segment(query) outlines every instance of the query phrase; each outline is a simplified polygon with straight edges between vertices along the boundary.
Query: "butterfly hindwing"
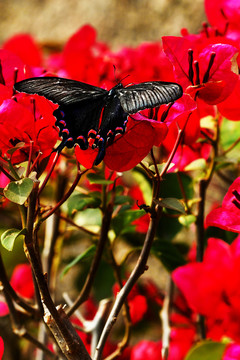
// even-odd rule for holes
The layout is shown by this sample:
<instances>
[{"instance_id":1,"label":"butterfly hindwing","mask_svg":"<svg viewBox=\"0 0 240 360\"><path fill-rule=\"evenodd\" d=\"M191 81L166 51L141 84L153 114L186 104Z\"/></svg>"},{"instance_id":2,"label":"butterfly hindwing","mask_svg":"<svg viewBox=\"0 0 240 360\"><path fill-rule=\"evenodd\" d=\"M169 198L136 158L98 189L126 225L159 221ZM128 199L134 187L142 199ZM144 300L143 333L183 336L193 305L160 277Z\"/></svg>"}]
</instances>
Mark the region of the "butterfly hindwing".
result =
<instances>
[{"instance_id":1,"label":"butterfly hindwing","mask_svg":"<svg viewBox=\"0 0 240 360\"><path fill-rule=\"evenodd\" d=\"M162 104L166 104L172 102L176 100L182 96L182 90L181 86L175 83L162 82L158 81L151 82L145 82L123 88L118 89L117 92L121 105L125 112L132 114L144 109L148 108L152 108L158 106Z\"/></svg>"}]
</instances>

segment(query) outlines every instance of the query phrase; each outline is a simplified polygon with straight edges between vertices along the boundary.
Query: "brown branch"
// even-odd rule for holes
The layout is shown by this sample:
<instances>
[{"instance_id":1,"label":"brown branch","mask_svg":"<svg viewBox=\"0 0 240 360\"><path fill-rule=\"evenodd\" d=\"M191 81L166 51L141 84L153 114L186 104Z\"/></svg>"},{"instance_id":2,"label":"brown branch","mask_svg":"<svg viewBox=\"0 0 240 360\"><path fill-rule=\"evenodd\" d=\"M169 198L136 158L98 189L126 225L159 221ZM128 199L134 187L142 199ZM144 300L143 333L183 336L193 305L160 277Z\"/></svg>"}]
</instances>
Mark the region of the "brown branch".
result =
<instances>
[{"instance_id":1,"label":"brown branch","mask_svg":"<svg viewBox=\"0 0 240 360\"><path fill-rule=\"evenodd\" d=\"M4 294L8 293L9 297L12 298L17 305L24 309L27 313L32 315L33 317L37 319L40 317L40 313L33 307L27 303L20 297L17 294L10 284L8 280L4 264L2 259L1 252L0 254L0 280L4 289Z\"/></svg>"},{"instance_id":2,"label":"brown branch","mask_svg":"<svg viewBox=\"0 0 240 360\"><path fill-rule=\"evenodd\" d=\"M111 201L107 206L102 220L102 224L100 236L97 249L86 280L84 285L79 295L75 301L72 307L68 309L67 313L70 317L78 307L87 299L93 283L95 276L96 273L99 266L100 262L103 252L111 222L113 209L113 205Z\"/></svg>"},{"instance_id":3,"label":"brown branch","mask_svg":"<svg viewBox=\"0 0 240 360\"><path fill-rule=\"evenodd\" d=\"M141 252L136 265L131 274L129 278L123 287L117 295L116 300L104 328L95 353L94 360L100 360L102 352L108 336L126 299L131 290L138 279L142 275L146 269L146 264L150 251L152 244L156 231L158 222L162 209L160 206L156 205L151 213L150 223Z\"/></svg>"},{"instance_id":4,"label":"brown branch","mask_svg":"<svg viewBox=\"0 0 240 360\"><path fill-rule=\"evenodd\" d=\"M48 172L39 190L39 194L38 194L39 196L41 192L42 192L46 185L53 171L58 159L60 155L60 153L58 152L56 152L55 156Z\"/></svg>"},{"instance_id":5,"label":"brown branch","mask_svg":"<svg viewBox=\"0 0 240 360\"><path fill-rule=\"evenodd\" d=\"M79 169L78 171L75 179L69 190L67 192L57 204L44 216L42 217L41 222L41 223L47 219L50 216L57 211L62 204L68 199L75 189L78 184L79 181L81 177L84 173L88 171L88 169L87 169L82 172Z\"/></svg>"},{"instance_id":6,"label":"brown branch","mask_svg":"<svg viewBox=\"0 0 240 360\"><path fill-rule=\"evenodd\" d=\"M105 358L105 360L113 360L120 356L127 345L128 345L131 333L131 321L128 303L126 299L123 305L123 317L125 325L125 330L124 335L122 339L117 345L117 347L115 351ZM119 265L116 262L113 254L111 250L111 258L113 265L115 276L120 287L121 289L123 286Z\"/></svg>"},{"instance_id":7,"label":"brown branch","mask_svg":"<svg viewBox=\"0 0 240 360\"><path fill-rule=\"evenodd\" d=\"M25 237L26 254L28 258L34 273L41 297L45 314L44 319L49 328L52 332L62 352L68 360L91 360L81 340L74 329L73 332L69 321L63 314L63 310L60 308L57 309L54 304L49 291L46 278L42 271L42 267L39 258L39 254L36 255L34 243L34 230L35 210L37 202L38 190L38 186L39 182L35 181L32 192L30 195L27 218L27 231Z\"/></svg>"}]
</instances>

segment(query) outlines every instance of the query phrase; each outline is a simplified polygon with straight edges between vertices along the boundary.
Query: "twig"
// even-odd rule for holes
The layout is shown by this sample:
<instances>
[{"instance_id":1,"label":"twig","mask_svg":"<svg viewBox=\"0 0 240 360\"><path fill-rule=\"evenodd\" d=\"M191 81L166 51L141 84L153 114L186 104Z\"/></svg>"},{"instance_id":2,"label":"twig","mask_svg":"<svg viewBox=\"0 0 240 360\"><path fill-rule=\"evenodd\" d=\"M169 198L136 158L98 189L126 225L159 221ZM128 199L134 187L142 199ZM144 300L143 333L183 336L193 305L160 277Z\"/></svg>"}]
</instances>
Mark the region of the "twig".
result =
<instances>
[{"instance_id":1,"label":"twig","mask_svg":"<svg viewBox=\"0 0 240 360\"><path fill-rule=\"evenodd\" d=\"M34 234L34 227L35 209L37 201L38 191L38 183L36 180L33 187L32 193L30 194L27 218L27 231L25 238L26 254L29 260L34 273L41 297L44 309L44 319L49 328L52 332L62 352L68 360L91 360L81 340L74 329L73 329L62 308L56 308L50 295L46 278L43 273L41 264L39 261L39 257L35 252L35 247L33 242Z\"/></svg>"},{"instance_id":2,"label":"twig","mask_svg":"<svg viewBox=\"0 0 240 360\"><path fill-rule=\"evenodd\" d=\"M100 301L98 309L95 315L93 320L86 320L82 315L78 309L74 312L80 322L82 323L82 330L86 333L90 333L92 334L91 343L91 354L93 357L97 343L99 339L106 320L108 315L109 315L110 308L112 304L112 300L110 299L104 299ZM63 297L66 302L69 306L70 306L74 305L67 293L63 293Z\"/></svg>"},{"instance_id":3,"label":"twig","mask_svg":"<svg viewBox=\"0 0 240 360\"><path fill-rule=\"evenodd\" d=\"M168 359L170 340L170 334L171 330L170 325L170 310L172 300L173 290L173 282L171 278L171 274L169 277L167 285L167 289L165 297L163 302L163 306L160 315L161 315L162 325L162 358L163 360L167 360Z\"/></svg>"},{"instance_id":4,"label":"twig","mask_svg":"<svg viewBox=\"0 0 240 360\"><path fill-rule=\"evenodd\" d=\"M98 236L98 234L79 225L73 221L73 220L62 214L59 214L57 211L57 216L59 216L59 218L64 220L66 222L80 230L90 235L94 236Z\"/></svg>"},{"instance_id":5,"label":"twig","mask_svg":"<svg viewBox=\"0 0 240 360\"><path fill-rule=\"evenodd\" d=\"M36 319L40 317L40 313L35 308L28 304L22 299L20 298L10 284L7 278L7 276L3 262L2 257L0 252L0 280L4 288L4 292L9 294L10 298L12 298L16 304L22 308L29 314L33 315Z\"/></svg>"},{"instance_id":6,"label":"twig","mask_svg":"<svg viewBox=\"0 0 240 360\"><path fill-rule=\"evenodd\" d=\"M112 360L120 356L125 348L128 344L130 338L131 330L131 320L130 316L129 307L126 299L123 305L123 317L125 325L125 330L124 335L122 339L117 345L117 347L115 351L105 358L105 360ZM120 268L116 262L113 254L111 250L111 257L115 274L117 281L122 289L123 285L120 272Z\"/></svg>"},{"instance_id":7,"label":"twig","mask_svg":"<svg viewBox=\"0 0 240 360\"><path fill-rule=\"evenodd\" d=\"M102 224L100 236L97 249L86 280L84 285L79 295L72 306L67 311L67 313L70 317L74 312L88 297L90 291L102 256L108 233L110 226L112 215L113 209L113 205L111 201L107 206L102 220Z\"/></svg>"},{"instance_id":8,"label":"twig","mask_svg":"<svg viewBox=\"0 0 240 360\"><path fill-rule=\"evenodd\" d=\"M41 195L40 194L45 187L53 171L58 159L60 155L59 151L58 153L57 151L54 157L53 161L47 175L46 176L40 188L39 189L39 194L37 195Z\"/></svg>"},{"instance_id":9,"label":"twig","mask_svg":"<svg viewBox=\"0 0 240 360\"><path fill-rule=\"evenodd\" d=\"M240 137L235 141L224 151L222 153L223 157L225 155L233 149L240 141Z\"/></svg>"},{"instance_id":10,"label":"twig","mask_svg":"<svg viewBox=\"0 0 240 360\"><path fill-rule=\"evenodd\" d=\"M103 330L101 337L97 346L95 354L93 360L100 360L102 352L108 336L126 299L129 293L139 277L143 274L146 269L146 264L154 237L157 227L158 222L161 212L162 208L160 206L156 205L151 213L150 223L145 239L144 244L136 265L131 274L129 278L123 287L117 295L116 300Z\"/></svg>"},{"instance_id":11,"label":"twig","mask_svg":"<svg viewBox=\"0 0 240 360\"><path fill-rule=\"evenodd\" d=\"M41 218L41 222L45 221L47 218L57 211L60 206L67 200L75 189L81 177L84 173L88 171L88 169L87 169L82 172L79 169L78 171L75 179L73 183L68 191L62 198L47 214Z\"/></svg>"},{"instance_id":12,"label":"twig","mask_svg":"<svg viewBox=\"0 0 240 360\"><path fill-rule=\"evenodd\" d=\"M2 278L1 280L2 286L1 284L1 289L3 292L9 309L9 313L11 321L13 332L15 334L18 336L26 339L32 343L37 347L41 349L47 354L55 359L57 359L56 355L55 355L46 347L42 344L40 342L27 332L27 330L21 325L19 315L15 307L12 299L10 295L14 295L14 290L10 287L9 283L5 281L5 276L2 275L2 269L5 274L5 269L1 267L1 274ZM25 309L25 304L20 300L19 301L17 301L21 303Z\"/></svg>"}]
</instances>

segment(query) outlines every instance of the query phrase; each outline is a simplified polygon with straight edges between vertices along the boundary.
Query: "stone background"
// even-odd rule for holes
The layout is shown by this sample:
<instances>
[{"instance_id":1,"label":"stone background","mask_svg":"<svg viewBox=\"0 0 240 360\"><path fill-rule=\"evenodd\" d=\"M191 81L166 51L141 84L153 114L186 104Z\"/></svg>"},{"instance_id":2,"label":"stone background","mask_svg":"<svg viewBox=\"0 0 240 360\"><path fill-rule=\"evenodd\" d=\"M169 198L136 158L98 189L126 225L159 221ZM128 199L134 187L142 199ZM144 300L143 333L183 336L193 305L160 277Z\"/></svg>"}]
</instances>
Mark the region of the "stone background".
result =
<instances>
[{"instance_id":1,"label":"stone background","mask_svg":"<svg viewBox=\"0 0 240 360\"><path fill-rule=\"evenodd\" d=\"M98 31L98 39L109 43L114 50L123 45L133 46L145 41L159 40L162 35L179 35L181 28L186 27L191 32L196 32L200 29L202 22L206 20L204 12L204 0L93 0L0 0L0 44L11 35L21 32L26 32L30 33L42 44L64 44L67 39L82 25L88 23L92 24Z\"/></svg>"}]
</instances>

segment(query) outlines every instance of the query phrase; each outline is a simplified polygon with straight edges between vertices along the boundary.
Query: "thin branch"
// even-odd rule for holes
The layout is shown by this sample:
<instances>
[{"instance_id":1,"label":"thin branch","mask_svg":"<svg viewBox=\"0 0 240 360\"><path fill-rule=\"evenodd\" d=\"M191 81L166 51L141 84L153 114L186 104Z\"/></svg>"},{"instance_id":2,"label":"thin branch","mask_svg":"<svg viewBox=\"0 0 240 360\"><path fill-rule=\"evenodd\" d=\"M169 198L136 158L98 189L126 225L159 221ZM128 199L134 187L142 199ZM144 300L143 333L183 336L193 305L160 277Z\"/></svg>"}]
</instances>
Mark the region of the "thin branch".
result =
<instances>
[{"instance_id":1,"label":"thin branch","mask_svg":"<svg viewBox=\"0 0 240 360\"><path fill-rule=\"evenodd\" d=\"M117 295L116 300L104 328L95 353L94 360L100 360L102 352L108 336L126 299L131 290L138 279L142 275L146 269L146 264L150 251L152 244L156 231L158 222L162 209L160 206L156 205L151 213L150 223L145 239L144 244L136 265L131 274L129 278L123 287Z\"/></svg>"},{"instance_id":2,"label":"thin branch","mask_svg":"<svg viewBox=\"0 0 240 360\"><path fill-rule=\"evenodd\" d=\"M59 214L58 211L56 215L61 219L80 230L90 235L94 236L98 236L98 233L96 233L83 227L84 226L81 226L74 222L73 220L62 214Z\"/></svg>"},{"instance_id":3,"label":"thin branch","mask_svg":"<svg viewBox=\"0 0 240 360\"><path fill-rule=\"evenodd\" d=\"M56 153L53 160L50 168L47 175L46 176L39 190L39 194L37 195L41 195L40 194L45 187L53 171L58 159L60 155L59 151L58 153L57 151Z\"/></svg>"},{"instance_id":4,"label":"thin branch","mask_svg":"<svg viewBox=\"0 0 240 360\"><path fill-rule=\"evenodd\" d=\"M170 323L170 315L171 305L173 293L173 282L171 278L171 275L169 275L166 294L163 302L163 306L161 311L162 329L162 358L163 360L167 360L168 359L170 340L170 334L171 330Z\"/></svg>"},{"instance_id":5,"label":"thin branch","mask_svg":"<svg viewBox=\"0 0 240 360\"><path fill-rule=\"evenodd\" d=\"M8 293L9 297L13 299L16 304L22 308L28 313L35 317L35 318L39 318L40 314L37 310L20 298L10 284L8 280L5 268L3 262L2 257L0 252L0 280L4 289L5 293Z\"/></svg>"},{"instance_id":6,"label":"thin branch","mask_svg":"<svg viewBox=\"0 0 240 360\"><path fill-rule=\"evenodd\" d=\"M240 141L240 137L235 141L224 151L222 153L223 157L225 155L233 149L234 149L234 148Z\"/></svg>"},{"instance_id":7,"label":"thin branch","mask_svg":"<svg viewBox=\"0 0 240 360\"><path fill-rule=\"evenodd\" d=\"M171 163L179 145L182 139L184 132L183 130L178 127L178 132L177 138L175 142L174 146L169 157L168 157L167 161L164 166L161 172L160 177L163 177L167 171ZM176 125L178 126L178 124Z\"/></svg>"},{"instance_id":8,"label":"thin branch","mask_svg":"<svg viewBox=\"0 0 240 360\"><path fill-rule=\"evenodd\" d=\"M26 177L28 177L30 173L31 162L33 150L33 141L30 141L30 146L28 160L26 173Z\"/></svg>"},{"instance_id":9,"label":"thin branch","mask_svg":"<svg viewBox=\"0 0 240 360\"><path fill-rule=\"evenodd\" d=\"M62 198L47 214L40 219L41 223L47 219L50 216L57 211L62 204L68 199L75 189L78 184L79 181L83 174L89 170L87 169L82 172L79 169L78 171L75 179L73 183L68 191Z\"/></svg>"},{"instance_id":10,"label":"thin branch","mask_svg":"<svg viewBox=\"0 0 240 360\"><path fill-rule=\"evenodd\" d=\"M106 241L107 241L107 237L110 226L111 220L112 219L113 205L111 201L107 206L102 220L102 224L100 236L97 249L92 263L86 280L84 285L79 295L75 301L72 307L67 310L67 313L70 317L78 307L88 298L95 276L96 273L100 263Z\"/></svg>"},{"instance_id":11,"label":"thin branch","mask_svg":"<svg viewBox=\"0 0 240 360\"><path fill-rule=\"evenodd\" d=\"M45 345L40 342L30 334L24 329L17 329L13 332L20 337L21 337L27 340L33 344L36 347L44 352L44 354L52 358L53 359L57 360L59 359L58 355L55 354L51 351Z\"/></svg>"},{"instance_id":12,"label":"thin branch","mask_svg":"<svg viewBox=\"0 0 240 360\"><path fill-rule=\"evenodd\" d=\"M105 358L105 360L113 360L121 355L123 351L128 344L130 338L131 330L131 321L128 303L126 299L123 305L123 317L125 325L125 330L124 335L122 339L117 345L117 347L115 351ZM122 289L123 285L120 272L120 268L116 262L113 254L111 250L111 258L113 265L115 276L120 287Z\"/></svg>"},{"instance_id":13,"label":"thin branch","mask_svg":"<svg viewBox=\"0 0 240 360\"><path fill-rule=\"evenodd\" d=\"M34 236L33 234L34 230L35 208L37 203L38 189L38 183L36 180L33 187L32 193L30 194L27 218L27 231L25 238L26 254L32 267L41 296L44 309L44 320L53 334L62 352L68 360L91 360L81 340L74 329L73 329L62 308L56 308L49 292L46 278L42 271L42 267L39 259L39 255L35 253L35 248L33 240Z\"/></svg>"}]
</instances>

